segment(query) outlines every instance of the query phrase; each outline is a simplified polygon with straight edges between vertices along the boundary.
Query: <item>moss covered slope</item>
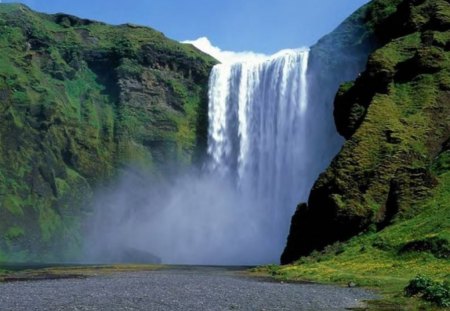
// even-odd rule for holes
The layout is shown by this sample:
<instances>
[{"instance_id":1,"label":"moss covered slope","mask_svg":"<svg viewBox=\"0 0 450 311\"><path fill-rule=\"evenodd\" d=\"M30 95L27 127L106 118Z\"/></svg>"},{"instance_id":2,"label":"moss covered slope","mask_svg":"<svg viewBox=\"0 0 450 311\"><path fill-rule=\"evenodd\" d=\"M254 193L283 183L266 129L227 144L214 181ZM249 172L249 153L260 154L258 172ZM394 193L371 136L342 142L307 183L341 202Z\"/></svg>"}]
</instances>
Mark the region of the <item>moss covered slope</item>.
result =
<instances>
[{"instance_id":1,"label":"moss covered slope","mask_svg":"<svg viewBox=\"0 0 450 311\"><path fill-rule=\"evenodd\" d=\"M450 200L446 175L449 171L450 101L450 3L444 0L376 0L355 14L366 21L363 36L370 36L379 48L370 55L366 69L355 81L342 85L336 98L334 114L338 130L346 139L346 143L327 171L320 176L311 193L308 204L300 205L293 219L289 241L281 261L287 263L311 253L337 241L344 241L362 232L390 232L387 243L401 248L414 241L439 236L448 248L450 223L447 216ZM406 233L420 230L422 222L415 219L434 223L416 237ZM395 231L392 226L405 229Z\"/></svg>"},{"instance_id":2,"label":"moss covered slope","mask_svg":"<svg viewBox=\"0 0 450 311\"><path fill-rule=\"evenodd\" d=\"M72 249L75 253L79 237L79 219L88 208L88 204L93 188L116 174L119 168L128 165L157 171L163 169L162 163L171 163L175 168L188 165L201 157L206 143L207 119L207 82L210 70L215 61L190 46L180 44L151 29L132 25L111 26L62 14L50 15L36 13L22 5L0 3L0 260L58 260L71 255L67 252L55 254L55 250Z\"/></svg>"}]
</instances>

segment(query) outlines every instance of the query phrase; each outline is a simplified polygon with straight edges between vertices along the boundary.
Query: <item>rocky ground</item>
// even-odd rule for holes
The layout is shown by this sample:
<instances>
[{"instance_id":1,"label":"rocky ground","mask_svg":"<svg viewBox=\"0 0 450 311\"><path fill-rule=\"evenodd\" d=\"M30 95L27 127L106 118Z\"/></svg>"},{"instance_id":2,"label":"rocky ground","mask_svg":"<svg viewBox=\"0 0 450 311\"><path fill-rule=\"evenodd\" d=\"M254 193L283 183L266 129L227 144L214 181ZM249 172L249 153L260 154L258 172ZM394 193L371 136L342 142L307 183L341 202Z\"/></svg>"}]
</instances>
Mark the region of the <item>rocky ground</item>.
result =
<instances>
[{"instance_id":1,"label":"rocky ground","mask_svg":"<svg viewBox=\"0 0 450 311\"><path fill-rule=\"evenodd\" d=\"M6 282L0 284L0 310L26 310L165 310L344 310L348 308L361 306L364 300L375 298L374 294L358 288L343 288L313 284L289 284L245 276L243 270L205 267L177 267L156 271L129 272L106 274L84 278Z\"/></svg>"}]
</instances>

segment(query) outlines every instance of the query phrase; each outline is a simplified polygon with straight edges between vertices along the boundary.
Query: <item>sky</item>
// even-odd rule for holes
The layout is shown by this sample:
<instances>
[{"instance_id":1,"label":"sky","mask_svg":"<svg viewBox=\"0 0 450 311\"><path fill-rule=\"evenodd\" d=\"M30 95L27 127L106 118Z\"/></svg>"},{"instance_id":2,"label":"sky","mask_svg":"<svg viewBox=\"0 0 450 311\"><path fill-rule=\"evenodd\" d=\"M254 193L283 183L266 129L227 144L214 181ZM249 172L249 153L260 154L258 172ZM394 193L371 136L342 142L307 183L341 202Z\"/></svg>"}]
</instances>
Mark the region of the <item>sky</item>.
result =
<instances>
[{"instance_id":1,"label":"sky","mask_svg":"<svg viewBox=\"0 0 450 311\"><path fill-rule=\"evenodd\" d=\"M308 47L335 28L356 9L369 1L367 0L124 0L26 0L20 1L0 0L0 2L21 2L38 11L50 13L56 13L61 12L114 24L131 23L152 27L162 32L167 36L178 41L193 40L206 36L214 45L219 47L223 50L238 51L252 51L260 53L271 54L283 49L292 48Z\"/></svg>"}]
</instances>

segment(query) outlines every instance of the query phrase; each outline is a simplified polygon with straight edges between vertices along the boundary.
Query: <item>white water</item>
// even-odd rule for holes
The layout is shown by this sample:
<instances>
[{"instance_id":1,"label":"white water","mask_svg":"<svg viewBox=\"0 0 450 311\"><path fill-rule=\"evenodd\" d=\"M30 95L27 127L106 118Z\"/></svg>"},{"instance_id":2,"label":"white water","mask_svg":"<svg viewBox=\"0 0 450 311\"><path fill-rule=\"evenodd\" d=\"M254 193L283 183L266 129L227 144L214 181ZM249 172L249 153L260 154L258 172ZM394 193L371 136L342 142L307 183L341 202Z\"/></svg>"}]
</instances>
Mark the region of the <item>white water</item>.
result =
<instances>
[{"instance_id":1,"label":"white water","mask_svg":"<svg viewBox=\"0 0 450 311\"><path fill-rule=\"evenodd\" d=\"M308 169L308 139L306 129L308 105L308 87L307 80L308 50L285 50L265 59L257 58L229 64L216 65L211 73L209 95L209 129L208 152L210 158L209 169L220 177L234 180L241 196L246 204L241 207L250 210L253 215L262 214L261 220L258 225L262 234L255 243L262 243L267 251L266 258L274 260L274 255L279 256L285 243L291 217L298 203L305 199L317 172L310 173Z\"/></svg>"},{"instance_id":2,"label":"white water","mask_svg":"<svg viewBox=\"0 0 450 311\"><path fill-rule=\"evenodd\" d=\"M335 132L333 126L325 123L324 115L332 113L330 109L313 107L309 95L308 50L285 50L271 56L248 53L235 54L214 48L212 52L224 62L212 68L209 86L209 115L208 160L203 173L178 177L170 185L164 186L150 182L144 188L141 183L124 179L117 189L99 198L93 233L89 239L91 258L104 260L106 254L120 253L123 249L132 248L149 252L161 257L164 263L181 264L218 264L231 265L277 263L285 245L291 218L298 203L306 201L312 184L336 151L329 148L329 142L336 139L325 136Z\"/></svg>"}]
</instances>

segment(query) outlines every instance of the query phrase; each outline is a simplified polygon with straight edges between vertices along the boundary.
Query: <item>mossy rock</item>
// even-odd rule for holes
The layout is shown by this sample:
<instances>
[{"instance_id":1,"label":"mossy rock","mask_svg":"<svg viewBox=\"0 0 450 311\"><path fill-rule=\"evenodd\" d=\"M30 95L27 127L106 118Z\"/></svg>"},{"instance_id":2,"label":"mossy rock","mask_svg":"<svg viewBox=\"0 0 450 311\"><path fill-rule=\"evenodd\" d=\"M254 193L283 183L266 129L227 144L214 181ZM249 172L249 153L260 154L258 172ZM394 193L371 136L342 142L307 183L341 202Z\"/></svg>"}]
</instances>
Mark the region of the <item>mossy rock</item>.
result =
<instances>
[{"instance_id":1,"label":"mossy rock","mask_svg":"<svg viewBox=\"0 0 450 311\"><path fill-rule=\"evenodd\" d=\"M344 241L375 226L379 231L403 219L413 218L420 213L424 201L433 195L433 189L440 184L439 176L448 172L448 143L450 135L450 94L449 89L450 53L447 47L450 34L448 26L450 7L449 1L433 0L407 1L380 1L373 1L356 14L364 18L372 30L373 41L381 44L369 57L366 69L355 81L342 85L336 97L334 114L337 129L347 140L340 152L314 185L307 204L297 211L293 221L287 247L282 257L282 262L287 263L337 241Z\"/></svg>"},{"instance_id":2,"label":"mossy rock","mask_svg":"<svg viewBox=\"0 0 450 311\"><path fill-rule=\"evenodd\" d=\"M184 45L165 37L162 33L146 27L113 26L64 14L48 15L34 12L22 4L0 4L0 231L5 234L12 225L24 229L23 234L8 234L15 239L0 238L0 253L9 260L57 261L74 255L80 247L80 223L90 210L90 202L94 189L107 183L125 167L136 166L160 176L168 158L176 170L193 164L205 153L207 120L207 88L209 73L216 61L189 45Z\"/></svg>"}]
</instances>

